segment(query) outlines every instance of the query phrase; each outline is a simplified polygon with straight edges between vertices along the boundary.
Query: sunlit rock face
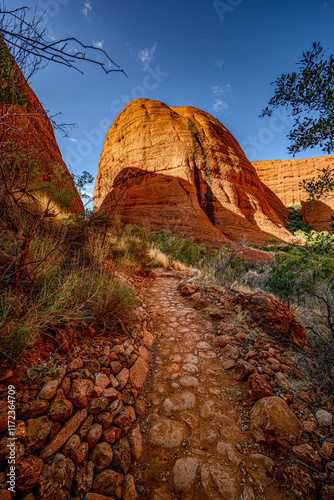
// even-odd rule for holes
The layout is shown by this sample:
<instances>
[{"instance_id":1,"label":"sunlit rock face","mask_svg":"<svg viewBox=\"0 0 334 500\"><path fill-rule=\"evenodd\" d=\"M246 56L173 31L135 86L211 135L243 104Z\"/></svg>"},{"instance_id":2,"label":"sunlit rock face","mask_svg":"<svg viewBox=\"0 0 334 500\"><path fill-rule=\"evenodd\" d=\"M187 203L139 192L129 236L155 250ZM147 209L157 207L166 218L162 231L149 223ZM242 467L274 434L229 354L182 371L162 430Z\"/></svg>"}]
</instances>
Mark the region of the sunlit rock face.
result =
<instances>
[{"instance_id":1,"label":"sunlit rock face","mask_svg":"<svg viewBox=\"0 0 334 500\"><path fill-rule=\"evenodd\" d=\"M0 42L0 48L2 56L2 65L0 72L2 79L2 93L0 101L1 108L0 123L1 151L1 161L7 161L13 163L13 168L23 167L31 170L32 176L36 174L36 164L46 187L46 195L40 197L42 205L47 200L50 194L54 195L56 203L61 201L61 209L63 213L84 213L83 204L75 187L71 176L63 160L56 141L52 125L47 115L35 94L26 81L22 73L12 58L4 42ZM10 89L6 94L5 88ZM9 77L5 76L9 73Z\"/></svg>"},{"instance_id":2,"label":"sunlit rock face","mask_svg":"<svg viewBox=\"0 0 334 500\"><path fill-rule=\"evenodd\" d=\"M262 161L258 161L252 162L261 181L273 191L286 206L290 206L298 204L307 199L307 194L301 184L304 179L308 181L317 176L323 168L327 167L334 168L334 156L301 159Z\"/></svg>"},{"instance_id":3,"label":"sunlit rock face","mask_svg":"<svg viewBox=\"0 0 334 500\"><path fill-rule=\"evenodd\" d=\"M319 175L324 168L328 167L334 169L334 155L331 156L292 160L280 160L252 162L262 182L268 186L280 199L287 206L298 205L302 205L300 212L304 220L314 231L327 231L334 215L334 199L328 194L318 200L313 201L310 205L305 203L308 195L302 185L303 180L309 181Z\"/></svg>"},{"instance_id":4,"label":"sunlit rock face","mask_svg":"<svg viewBox=\"0 0 334 500\"><path fill-rule=\"evenodd\" d=\"M96 207L122 216L124 222L148 227L153 230L170 229L215 246L227 243L231 240L241 243L264 243L267 238L273 236L282 240L289 240L290 234L282 225L288 212L277 196L260 181L255 169L245 156L236 140L220 122L207 113L192 107L170 107L159 101L136 99L128 104L117 117L107 134L100 159L94 194Z\"/></svg>"}]
</instances>

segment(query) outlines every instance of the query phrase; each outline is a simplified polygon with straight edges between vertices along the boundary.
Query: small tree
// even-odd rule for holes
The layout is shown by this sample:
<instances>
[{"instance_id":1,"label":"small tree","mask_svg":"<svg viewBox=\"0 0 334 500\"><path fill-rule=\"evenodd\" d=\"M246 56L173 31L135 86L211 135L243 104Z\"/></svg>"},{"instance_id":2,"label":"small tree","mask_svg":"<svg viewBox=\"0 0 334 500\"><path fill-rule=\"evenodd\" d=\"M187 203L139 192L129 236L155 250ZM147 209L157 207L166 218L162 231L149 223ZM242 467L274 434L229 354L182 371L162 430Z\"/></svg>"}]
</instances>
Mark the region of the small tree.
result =
<instances>
[{"instance_id":1,"label":"small tree","mask_svg":"<svg viewBox=\"0 0 334 500\"><path fill-rule=\"evenodd\" d=\"M276 86L274 95L269 101L269 106L262 111L261 117L272 115L273 111L279 107L284 106L291 110L291 114L294 118L294 125L288 136L291 142L288 151L294 155L306 149L320 145L323 151L329 154L334 150L334 57L332 53L328 60L324 60L324 51L319 42L313 44L313 49L303 54L302 60L298 63L299 71L281 75L275 82Z\"/></svg>"}]
</instances>

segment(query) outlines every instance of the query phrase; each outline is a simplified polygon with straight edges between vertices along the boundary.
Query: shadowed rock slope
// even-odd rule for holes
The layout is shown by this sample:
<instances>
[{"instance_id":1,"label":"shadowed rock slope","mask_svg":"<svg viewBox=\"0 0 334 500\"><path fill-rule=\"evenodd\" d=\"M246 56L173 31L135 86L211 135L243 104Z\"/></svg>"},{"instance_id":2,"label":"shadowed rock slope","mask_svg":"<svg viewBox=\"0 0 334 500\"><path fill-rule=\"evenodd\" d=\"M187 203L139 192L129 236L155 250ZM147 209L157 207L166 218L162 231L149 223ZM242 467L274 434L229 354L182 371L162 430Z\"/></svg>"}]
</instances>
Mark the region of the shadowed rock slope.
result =
<instances>
[{"instance_id":1,"label":"shadowed rock slope","mask_svg":"<svg viewBox=\"0 0 334 500\"><path fill-rule=\"evenodd\" d=\"M72 178L63 160L55 138L53 128L49 119L41 104L25 79L22 73L13 59L6 45L0 40L1 63L0 72L1 81L0 114L1 161L11 162L13 168L31 168L31 179L38 172L48 190L48 196L52 185L51 198L60 206L63 212L84 213L83 204L76 189Z\"/></svg>"},{"instance_id":2,"label":"shadowed rock slope","mask_svg":"<svg viewBox=\"0 0 334 500\"><path fill-rule=\"evenodd\" d=\"M118 116L108 132L101 155L94 194L96 207L122 216L124 222L146 226L153 230L168 229L181 232L213 246L227 243L231 240L241 243L264 243L267 238L274 236L282 240L289 240L290 234L284 227L283 222L287 215L287 210L275 194L261 182L254 168L245 156L238 143L222 124L207 113L192 107L169 107L161 102L144 99L136 99L128 104Z\"/></svg>"}]
</instances>

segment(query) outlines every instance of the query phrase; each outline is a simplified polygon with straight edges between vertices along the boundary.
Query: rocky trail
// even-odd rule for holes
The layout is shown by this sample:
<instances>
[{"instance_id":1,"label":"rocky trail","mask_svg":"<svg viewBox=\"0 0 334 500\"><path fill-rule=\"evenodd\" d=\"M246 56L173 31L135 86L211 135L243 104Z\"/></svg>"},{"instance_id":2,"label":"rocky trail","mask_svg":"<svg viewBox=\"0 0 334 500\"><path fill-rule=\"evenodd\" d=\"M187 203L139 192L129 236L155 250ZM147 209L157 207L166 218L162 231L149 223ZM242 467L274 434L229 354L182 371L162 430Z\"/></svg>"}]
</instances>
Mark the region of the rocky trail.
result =
<instances>
[{"instance_id":1,"label":"rocky trail","mask_svg":"<svg viewBox=\"0 0 334 500\"><path fill-rule=\"evenodd\" d=\"M244 500L255 499L255 494L261 493L265 499L287 499L292 497L280 488L277 479L268 477L264 469L270 469L270 459L259 453L259 446L253 442L249 435L249 422L245 414L245 406L242 402L243 381L237 381L222 366L223 360L219 354L219 350L213 346L213 325L202 312L194 309L178 289L178 281L169 274L157 277L147 294L147 305L154 327L154 342L151 349L151 374L143 388L143 395L148 404L146 410L139 420L144 440L144 452L132 468L140 498L156 500L187 499L239 499L241 494Z\"/></svg>"},{"instance_id":2,"label":"rocky trail","mask_svg":"<svg viewBox=\"0 0 334 500\"><path fill-rule=\"evenodd\" d=\"M321 406L299 376L293 360L273 337L265 334L264 329L270 327L302 342L302 328L285 306L266 294L240 294L232 298L222 288L200 282L187 270L182 272L158 269L148 278L118 273L118 278L133 284L141 301L131 334L107 336L82 322L59 330L55 339L59 346L47 363L31 366L30 373L24 365L0 373L0 500L206 500L287 500L293 498L334 500L334 408L327 397ZM52 347L50 338L46 344L36 343L27 359ZM13 406L17 415L14 427L9 427L9 412ZM40 378L30 379L31 371L36 370ZM15 469L11 477L9 466L14 458ZM15 395L15 404L8 398L9 390ZM253 316L246 314L250 302Z\"/></svg>"}]
</instances>

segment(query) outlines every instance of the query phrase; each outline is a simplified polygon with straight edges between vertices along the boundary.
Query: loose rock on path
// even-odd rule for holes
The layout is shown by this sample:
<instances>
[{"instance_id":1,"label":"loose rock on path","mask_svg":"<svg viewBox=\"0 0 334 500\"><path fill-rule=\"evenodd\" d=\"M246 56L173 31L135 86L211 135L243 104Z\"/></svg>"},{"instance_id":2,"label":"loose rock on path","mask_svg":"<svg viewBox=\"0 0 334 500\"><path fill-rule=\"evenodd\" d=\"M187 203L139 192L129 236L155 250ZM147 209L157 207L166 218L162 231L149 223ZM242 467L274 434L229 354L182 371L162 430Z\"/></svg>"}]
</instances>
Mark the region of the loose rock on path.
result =
<instances>
[{"instance_id":1,"label":"loose rock on path","mask_svg":"<svg viewBox=\"0 0 334 500\"><path fill-rule=\"evenodd\" d=\"M143 389L142 401L147 400L146 408L137 404L137 412L141 413L139 420L144 443L143 450L137 462L132 465L131 471L135 478L139 498L156 500L187 499L237 500L241 497L245 500L260 498L279 500L291 498L290 494L282 490L274 478L269 479L265 472L265 466L270 469L270 463L260 465L267 457L259 453L258 445L253 443L249 437L248 428L243 422L240 399L242 384L224 370L218 349L213 348L211 331L213 326L203 313L194 309L178 290L178 281L166 273L157 277L147 292L145 300L154 326L154 342L151 349L150 372ZM248 472L253 468L254 474Z\"/></svg>"}]
</instances>

